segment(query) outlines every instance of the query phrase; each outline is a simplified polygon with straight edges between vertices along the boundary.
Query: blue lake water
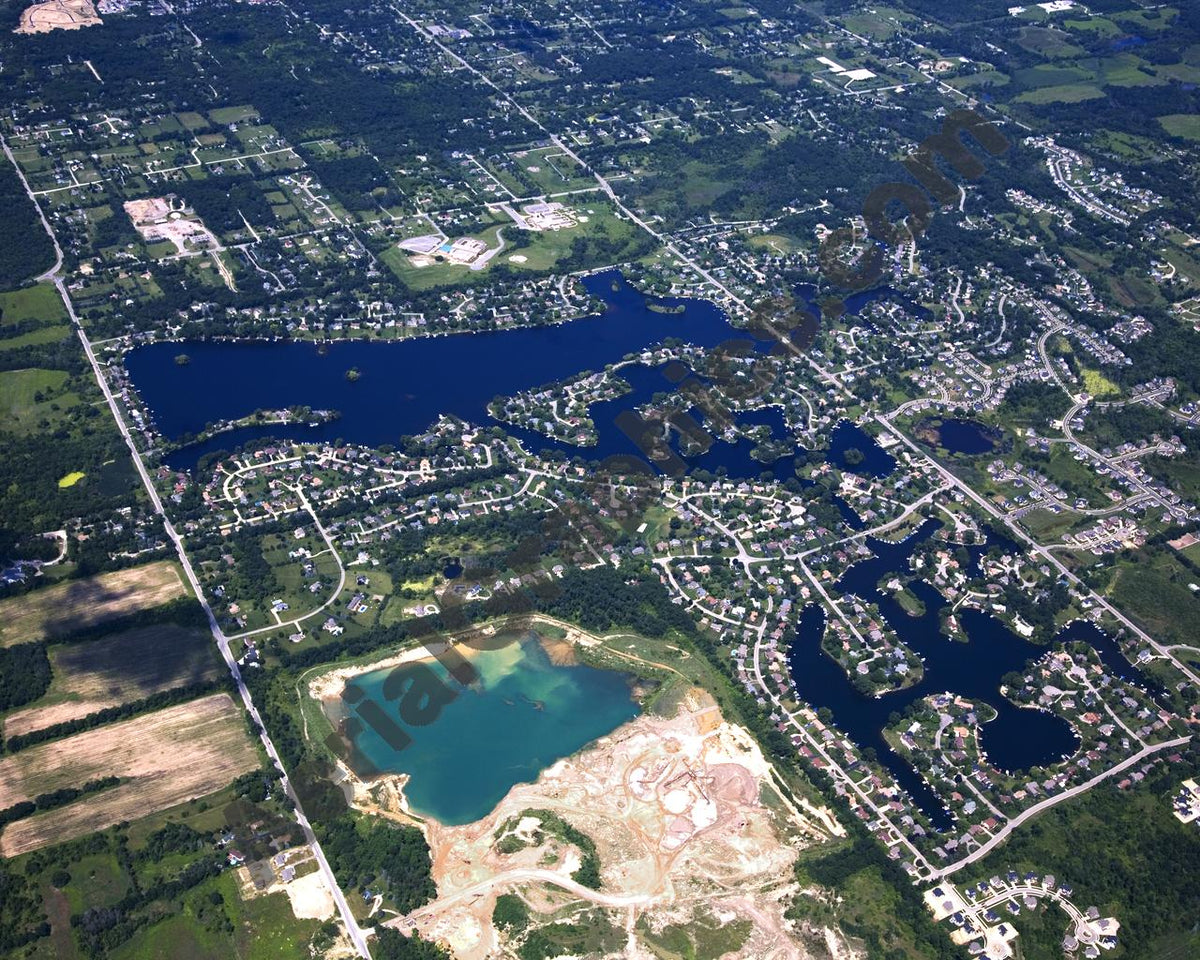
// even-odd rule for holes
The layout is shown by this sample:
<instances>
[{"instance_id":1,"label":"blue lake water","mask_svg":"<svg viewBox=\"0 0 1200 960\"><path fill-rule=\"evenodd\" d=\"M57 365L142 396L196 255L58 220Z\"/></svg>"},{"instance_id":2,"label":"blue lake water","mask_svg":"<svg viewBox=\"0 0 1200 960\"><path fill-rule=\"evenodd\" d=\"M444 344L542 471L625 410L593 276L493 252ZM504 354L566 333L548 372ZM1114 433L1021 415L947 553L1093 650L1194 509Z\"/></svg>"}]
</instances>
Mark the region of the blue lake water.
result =
<instances>
[{"instance_id":1,"label":"blue lake water","mask_svg":"<svg viewBox=\"0 0 1200 960\"><path fill-rule=\"evenodd\" d=\"M848 421L841 421L834 429L831 436L830 455L830 462L840 470L854 472L878 478L885 476L893 471L896 465L896 460L859 426ZM849 461L846 456L847 452L853 449L862 454L862 461L856 464Z\"/></svg>"},{"instance_id":2,"label":"blue lake water","mask_svg":"<svg viewBox=\"0 0 1200 960\"><path fill-rule=\"evenodd\" d=\"M171 440L200 432L210 423L241 418L255 411L300 405L340 411L342 418L314 427L253 427L223 433L203 443L186 446L166 458L171 467L190 470L203 455L263 438L348 441L377 447L426 430L441 414L455 415L476 424L488 424L487 404L497 395L506 396L587 370L595 370L672 336L706 348L747 335L731 326L722 312L707 300L647 299L613 271L584 278L584 287L607 304L604 313L557 326L385 342L349 341L318 346L307 342L223 341L151 344L131 351L125 360L129 374L163 435ZM616 416L674 388L660 370L638 366L621 371L634 393L592 407L599 436L599 445L580 449L505 425L531 449L550 449L594 459L639 453L635 443L614 424ZM751 443L714 443L705 454L688 458L688 466L740 477L758 477L767 469L779 480L795 474L791 456L766 465L750 456ZM855 471L891 470L891 458L854 427L846 436L845 446L858 446L869 459ZM776 439L788 438L780 410L768 408L740 415L740 423L769 425ZM682 314L650 309L650 303L667 307L684 306ZM191 362L179 366L173 358L185 351ZM347 381L346 372L357 368L360 379ZM834 455L842 441L834 434ZM872 298L862 294L859 307Z\"/></svg>"},{"instance_id":3,"label":"blue lake water","mask_svg":"<svg viewBox=\"0 0 1200 960\"><path fill-rule=\"evenodd\" d=\"M822 608L811 606L802 611L794 642L788 652L790 672L800 697L817 708L828 707L839 727L861 746L874 748L880 760L940 830L952 825L941 802L907 761L893 751L881 733L893 711L901 713L913 702L928 695L948 691L994 708L997 717L981 727L980 742L991 763L1010 772L1053 763L1074 752L1078 740L1065 720L1037 710L1019 708L1000 695L1001 678L1010 671L1020 671L1028 660L1041 656L1045 648L1026 641L992 617L977 610L961 610L958 618L970 642L954 641L939 633L939 614L946 602L930 584L917 580L908 587L926 606L923 617L911 617L890 593L879 592L875 585L887 574L908 571L908 556L937 529L937 521L927 521L915 534L896 544L870 538L867 543L877 556L854 565L837 581L836 590L873 601L904 643L924 659L924 676L917 685L878 698L863 696L854 689L844 670L820 649L826 619ZM1077 624L1065 629L1058 639L1081 639L1105 648L1101 656L1123 661L1113 642L1089 625Z\"/></svg>"},{"instance_id":4,"label":"blue lake water","mask_svg":"<svg viewBox=\"0 0 1200 960\"><path fill-rule=\"evenodd\" d=\"M499 649L477 652L472 659L480 680L466 689L454 682L440 662L429 665L458 695L431 724L404 727L412 742L397 751L370 727L356 720L352 703L371 699L395 717L397 706L384 695L384 685L393 670L378 670L350 680L344 700L350 718L345 731L353 744L355 768L362 774L401 773L411 776L405 792L413 811L449 825L469 823L487 815L515 784L534 781L543 769L635 717L639 712L628 674L581 665L555 664L532 634ZM409 665L398 669L400 675L425 668Z\"/></svg>"},{"instance_id":5,"label":"blue lake water","mask_svg":"<svg viewBox=\"0 0 1200 960\"><path fill-rule=\"evenodd\" d=\"M996 444L984 426L974 421L952 418L942 421L938 427L939 444L950 452L971 455L987 453L996 449Z\"/></svg>"}]
</instances>

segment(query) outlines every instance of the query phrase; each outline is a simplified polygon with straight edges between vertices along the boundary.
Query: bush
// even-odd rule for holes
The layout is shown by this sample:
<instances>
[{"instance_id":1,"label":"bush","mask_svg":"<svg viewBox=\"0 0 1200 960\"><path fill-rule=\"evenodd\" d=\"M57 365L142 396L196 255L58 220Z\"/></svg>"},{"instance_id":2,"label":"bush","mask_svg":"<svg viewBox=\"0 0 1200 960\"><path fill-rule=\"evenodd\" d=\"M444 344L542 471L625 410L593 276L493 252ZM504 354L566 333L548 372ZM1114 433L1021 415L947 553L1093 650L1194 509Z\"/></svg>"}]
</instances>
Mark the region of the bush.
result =
<instances>
[{"instance_id":1,"label":"bush","mask_svg":"<svg viewBox=\"0 0 1200 960\"><path fill-rule=\"evenodd\" d=\"M526 903L518 896L514 894L503 894L497 897L492 917L493 924L498 928L513 932L519 932L527 926L529 921L529 909Z\"/></svg>"}]
</instances>

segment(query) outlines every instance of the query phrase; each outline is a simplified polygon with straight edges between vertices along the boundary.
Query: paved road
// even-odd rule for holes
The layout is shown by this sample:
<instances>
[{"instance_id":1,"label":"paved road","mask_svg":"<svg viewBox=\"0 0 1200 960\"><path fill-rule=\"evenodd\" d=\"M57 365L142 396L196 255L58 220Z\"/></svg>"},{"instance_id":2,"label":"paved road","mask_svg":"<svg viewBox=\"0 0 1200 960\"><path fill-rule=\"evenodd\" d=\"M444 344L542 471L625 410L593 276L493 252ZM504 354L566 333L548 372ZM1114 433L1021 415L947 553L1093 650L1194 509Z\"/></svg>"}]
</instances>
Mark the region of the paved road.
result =
<instances>
[{"instance_id":1,"label":"paved road","mask_svg":"<svg viewBox=\"0 0 1200 960\"><path fill-rule=\"evenodd\" d=\"M1026 545L1030 551L1054 567L1091 601L1110 615L1193 682L1200 686L1200 676L1170 653L1168 649L1151 637L1101 595L1085 584L1051 552L1039 544L1020 527L956 475L929 456L884 416L877 415L873 418L886 430L899 440L919 459L930 462L936 470L957 489L995 519L999 520L1018 541Z\"/></svg>"},{"instance_id":2,"label":"paved road","mask_svg":"<svg viewBox=\"0 0 1200 960\"><path fill-rule=\"evenodd\" d=\"M370 957L365 936L352 915L347 902L296 795L277 751L254 704L228 643L203 592L180 536L169 519L158 492L141 456L118 403L110 388L88 338L77 316L61 273L63 254L55 234L4 140L0 138L3 151L16 170L54 245L56 253L56 264L38 279L52 281L59 293L99 385L156 513L160 516L166 533L172 542L184 572L207 617L213 637L235 682L239 695L260 733L260 739L268 756L283 775L282 784L288 796L294 803L297 820L332 893L335 903L358 954L366 959Z\"/></svg>"},{"instance_id":3,"label":"paved road","mask_svg":"<svg viewBox=\"0 0 1200 960\"><path fill-rule=\"evenodd\" d=\"M657 231L626 206L619 198L606 178L594 170L570 148L568 144L536 118L528 109L491 80L489 76L476 68L427 31L403 10L393 4L393 8L402 19L424 39L436 47L448 58L490 88L529 122L543 132L553 145L594 177L601 190L625 217L663 245L665 249L743 310L748 309L747 304L723 283L685 252L670 238Z\"/></svg>"},{"instance_id":4,"label":"paved road","mask_svg":"<svg viewBox=\"0 0 1200 960\"><path fill-rule=\"evenodd\" d=\"M986 842L967 856L956 862L933 872L932 879L941 879L984 857L993 849L1004 841L1013 830L1029 819L1049 808L1081 794L1105 779L1125 770L1157 752L1174 747L1180 747L1190 742L1191 736L1185 736L1145 747L1124 761L1088 780L1030 807L1012 819Z\"/></svg>"}]
</instances>

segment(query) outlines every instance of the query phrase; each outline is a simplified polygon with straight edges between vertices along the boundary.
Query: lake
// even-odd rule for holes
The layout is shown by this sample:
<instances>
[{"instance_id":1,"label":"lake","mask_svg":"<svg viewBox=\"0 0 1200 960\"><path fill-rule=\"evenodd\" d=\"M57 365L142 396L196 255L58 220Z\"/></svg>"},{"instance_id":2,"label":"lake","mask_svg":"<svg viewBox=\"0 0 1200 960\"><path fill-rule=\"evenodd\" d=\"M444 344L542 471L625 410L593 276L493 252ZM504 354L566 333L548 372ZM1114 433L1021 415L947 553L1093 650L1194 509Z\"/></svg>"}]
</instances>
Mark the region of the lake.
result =
<instances>
[{"instance_id":1,"label":"lake","mask_svg":"<svg viewBox=\"0 0 1200 960\"><path fill-rule=\"evenodd\" d=\"M409 774L406 796L413 811L450 826L473 822L489 814L515 784L535 781L542 770L636 717L641 710L633 695L633 679L629 674L582 665L554 663L534 634L526 633L500 649L481 651L471 657L480 679L468 688L456 684L439 661L428 664L458 694L429 725L404 728L413 740L402 750L394 750L382 737L356 719L352 704L371 699L396 717L396 703L385 698L382 687L394 669L376 670L349 680L342 704L349 718L344 729L352 745L351 765L362 775ZM424 669L422 664L395 668L402 673Z\"/></svg>"},{"instance_id":2,"label":"lake","mask_svg":"<svg viewBox=\"0 0 1200 960\"><path fill-rule=\"evenodd\" d=\"M960 609L958 618L969 642L951 640L939 632L939 617L946 600L926 581L913 581L908 588L925 604L924 616L910 617L891 593L879 591L876 584L887 575L905 573L915 547L933 534L940 524L930 519L906 540L895 543L868 538L867 542L875 556L852 566L835 584L836 591L874 602L902 641L924 660L924 677L916 685L876 698L858 694L844 671L820 646L826 623L823 608L808 606L802 611L794 641L788 652L789 670L799 696L815 708L828 707L837 725L859 746L875 748L880 761L940 830L952 825L942 803L907 761L892 750L882 733L890 715L931 694L949 691L996 710L996 718L980 726L980 744L993 765L1008 772L1053 764L1074 752L1079 742L1067 721L1043 711L1019 708L999 694L1002 677L1045 653L1047 648L1025 640L988 614L972 609ZM1114 651L1099 639L1105 636L1082 625L1066 628L1059 639L1075 639L1093 643L1110 656ZM970 550L977 559L985 548L977 547Z\"/></svg>"},{"instance_id":3,"label":"lake","mask_svg":"<svg viewBox=\"0 0 1200 960\"><path fill-rule=\"evenodd\" d=\"M165 342L138 347L127 354L124 365L160 432L169 440L200 432L210 423L244 417L256 410L301 406L341 412L340 419L315 426L251 427L230 431L173 452L165 461L175 469L192 469L203 455L265 438L328 441L338 439L375 447L423 432L442 414L454 415L475 424L488 425L487 405L495 397L509 395L608 364L672 337L703 347L745 338L709 300L648 299L613 271L582 278L587 291L605 301L605 312L556 326L389 341L344 341L319 346L310 342L205 341ZM600 443L582 449L507 425L503 428L534 450L548 449L596 460L619 454L639 454L636 445L614 425L616 416L674 388L661 369L636 366L621 371L634 393L592 406ZM781 480L794 475L793 457L786 456L769 465L750 457L751 442L714 443L705 454L688 458L688 466L739 477L759 477L765 469ZM867 462L846 468L875 473L892 468L891 460L869 437L852 432L834 437L835 455L839 445L859 447ZM768 425L777 439L789 439L780 409L767 408L740 414L739 423ZM191 359L185 366L174 361L181 351ZM360 375L352 381L345 376L353 367Z\"/></svg>"}]
</instances>

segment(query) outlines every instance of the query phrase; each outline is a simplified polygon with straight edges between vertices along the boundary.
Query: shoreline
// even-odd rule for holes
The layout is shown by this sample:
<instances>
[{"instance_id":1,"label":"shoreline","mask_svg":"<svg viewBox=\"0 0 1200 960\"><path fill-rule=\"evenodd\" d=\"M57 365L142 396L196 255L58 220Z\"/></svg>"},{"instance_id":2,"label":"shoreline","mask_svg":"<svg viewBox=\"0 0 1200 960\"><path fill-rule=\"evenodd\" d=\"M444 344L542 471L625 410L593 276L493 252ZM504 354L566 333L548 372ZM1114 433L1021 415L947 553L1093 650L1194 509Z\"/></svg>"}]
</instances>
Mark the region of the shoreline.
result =
<instances>
[{"instance_id":1,"label":"shoreline","mask_svg":"<svg viewBox=\"0 0 1200 960\"><path fill-rule=\"evenodd\" d=\"M364 663L335 667L322 673L308 681L306 688L309 698L322 704L327 701L340 699L348 682L353 678L380 670L437 659L437 652L453 646L459 655L468 660L480 652L474 648L448 640L439 640L406 649L395 654ZM488 635L494 634L494 627L484 627Z\"/></svg>"},{"instance_id":2,"label":"shoreline","mask_svg":"<svg viewBox=\"0 0 1200 960\"><path fill-rule=\"evenodd\" d=\"M306 683L307 696L320 703L341 698L349 679L379 670L438 659L437 653L452 645L463 659L470 660L482 652L463 641L440 639L400 651L394 654L362 662L333 667L320 673ZM579 628L535 614L528 617L528 630L532 632L551 661L557 665L574 665L582 662L575 648L602 645ZM537 630L538 624L563 630L565 635L561 638L547 636ZM495 624L488 623L475 628L480 635L493 637L496 632Z\"/></svg>"}]
</instances>

